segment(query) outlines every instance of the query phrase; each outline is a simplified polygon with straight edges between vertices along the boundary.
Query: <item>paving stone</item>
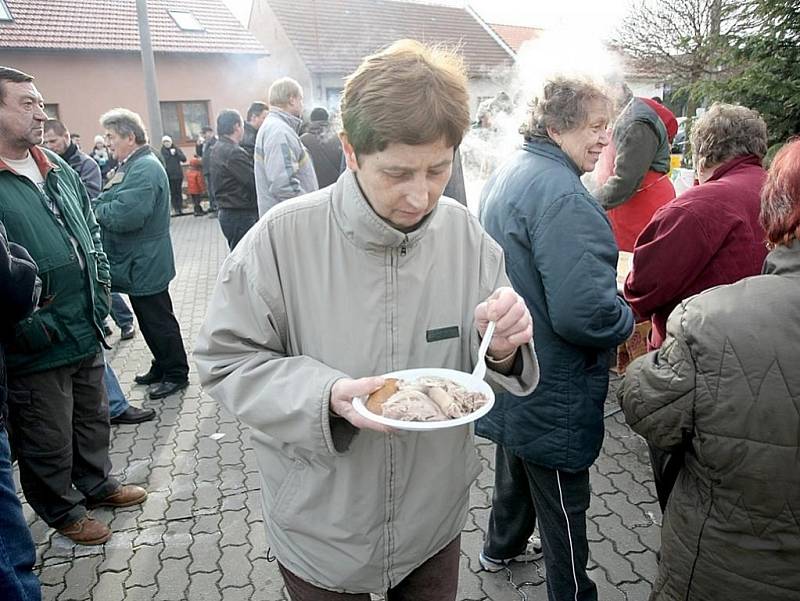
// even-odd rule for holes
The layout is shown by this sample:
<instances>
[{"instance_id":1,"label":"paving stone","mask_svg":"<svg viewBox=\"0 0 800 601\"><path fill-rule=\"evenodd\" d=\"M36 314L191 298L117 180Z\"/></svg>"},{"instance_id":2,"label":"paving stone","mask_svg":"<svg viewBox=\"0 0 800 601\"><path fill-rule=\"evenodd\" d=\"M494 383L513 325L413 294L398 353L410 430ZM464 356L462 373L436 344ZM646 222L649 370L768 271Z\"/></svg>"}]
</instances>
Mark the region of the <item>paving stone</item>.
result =
<instances>
[{"instance_id":1,"label":"paving stone","mask_svg":"<svg viewBox=\"0 0 800 601\"><path fill-rule=\"evenodd\" d=\"M169 558L162 561L161 569L158 573L156 580L158 588L158 594L156 599L167 601L182 601L187 599L186 592L189 586L190 582L188 567L191 561L189 556L181 559Z\"/></svg>"},{"instance_id":2,"label":"paving stone","mask_svg":"<svg viewBox=\"0 0 800 601\"><path fill-rule=\"evenodd\" d=\"M198 533L193 536L194 541L189 550L192 561L189 569L191 573L201 572L206 573L212 573L218 570L218 563L222 553L220 546L221 533L214 534Z\"/></svg>"},{"instance_id":3,"label":"paving stone","mask_svg":"<svg viewBox=\"0 0 800 601\"><path fill-rule=\"evenodd\" d=\"M246 586L249 582L249 571L244 567L249 565L248 554L250 550L250 544L245 544L238 546L224 546L222 549L222 555L219 564L220 571L223 575L219 585L222 589L230 587L239 588Z\"/></svg>"},{"instance_id":4,"label":"paving stone","mask_svg":"<svg viewBox=\"0 0 800 601\"><path fill-rule=\"evenodd\" d=\"M92 597L93 601L125 601L126 597L126 590L124 584L127 577L127 573L110 571L102 571L96 585L92 591ZM100 564L101 571L104 564Z\"/></svg>"},{"instance_id":5,"label":"paving stone","mask_svg":"<svg viewBox=\"0 0 800 601\"><path fill-rule=\"evenodd\" d=\"M643 581L635 583L623 583L618 587L625 595L627 601L637 601L641 600L644 601L649 598L653 587L649 582Z\"/></svg>"},{"instance_id":6,"label":"paving stone","mask_svg":"<svg viewBox=\"0 0 800 601\"><path fill-rule=\"evenodd\" d=\"M614 551L611 541L606 540L598 543L590 542L589 545L591 556L607 575L608 580L613 584L617 585L623 582L638 582L641 578L633 572L633 566L625 557L620 555Z\"/></svg>"},{"instance_id":7,"label":"paving stone","mask_svg":"<svg viewBox=\"0 0 800 601\"><path fill-rule=\"evenodd\" d=\"M130 574L126 582L126 587L147 587L155 582L155 576L160 568L160 563L159 556L163 549L163 545L144 545L134 549L130 564Z\"/></svg>"},{"instance_id":8,"label":"paving stone","mask_svg":"<svg viewBox=\"0 0 800 601\"><path fill-rule=\"evenodd\" d=\"M125 601L153 601L157 593L157 589L155 584L148 586L135 586L126 588L126 594Z\"/></svg>"},{"instance_id":9,"label":"paving stone","mask_svg":"<svg viewBox=\"0 0 800 601\"><path fill-rule=\"evenodd\" d=\"M193 601L217 601L223 599L217 586L217 582L221 575L218 573L199 573L192 576L187 598Z\"/></svg>"},{"instance_id":10,"label":"paving stone","mask_svg":"<svg viewBox=\"0 0 800 601\"><path fill-rule=\"evenodd\" d=\"M240 545L247 541L247 534L249 530L249 526L246 521L246 510L240 511L229 511L223 512L223 517L221 522L220 529L223 534L221 544L224 545Z\"/></svg>"},{"instance_id":11,"label":"paving stone","mask_svg":"<svg viewBox=\"0 0 800 601\"><path fill-rule=\"evenodd\" d=\"M605 601L628 601L623 591L613 584L604 570L600 569L596 569L587 572L589 576L596 584L598 591L598 599Z\"/></svg>"},{"instance_id":12,"label":"paving stone","mask_svg":"<svg viewBox=\"0 0 800 601\"><path fill-rule=\"evenodd\" d=\"M103 558L99 555L77 558L73 561L71 569L66 572L64 576L64 581L65 587L63 591L59 596L59 600L81 600L89 597L93 588L98 581L97 569Z\"/></svg>"},{"instance_id":13,"label":"paving stone","mask_svg":"<svg viewBox=\"0 0 800 601\"><path fill-rule=\"evenodd\" d=\"M614 549L623 555L632 552L644 552L645 548L636 533L632 530L624 526L619 515L614 514L607 516L597 516L593 520L597 525L600 532L606 539L613 541Z\"/></svg>"},{"instance_id":14,"label":"paving stone","mask_svg":"<svg viewBox=\"0 0 800 601\"><path fill-rule=\"evenodd\" d=\"M648 582L654 582L658 573L658 562L655 552L649 550L639 553L632 552L626 555L626 558L633 564L633 568L636 573Z\"/></svg>"}]
</instances>

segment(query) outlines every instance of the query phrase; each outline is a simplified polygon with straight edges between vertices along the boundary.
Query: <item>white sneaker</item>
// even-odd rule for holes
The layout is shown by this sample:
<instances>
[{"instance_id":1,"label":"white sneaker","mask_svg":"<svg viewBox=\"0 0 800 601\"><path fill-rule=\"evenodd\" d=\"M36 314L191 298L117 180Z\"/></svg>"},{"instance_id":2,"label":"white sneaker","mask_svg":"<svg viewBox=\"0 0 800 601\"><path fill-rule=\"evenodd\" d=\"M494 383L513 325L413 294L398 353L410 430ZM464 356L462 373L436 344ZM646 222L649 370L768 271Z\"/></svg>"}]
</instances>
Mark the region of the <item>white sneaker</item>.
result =
<instances>
[{"instance_id":1,"label":"white sneaker","mask_svg":"<svg viewBox=\"0 0 800 601\"><path fill-rule=\"evenodd\" d=\"M508 567L513 563L523 563L535 561L543 556L540 537L532 536L529 539L529 544L524 552L514 557L507 559L497 559L486 556L482 550L479 555L479 562L484 570L490 572L497 572Z\"/></svg>"}]
</instances>

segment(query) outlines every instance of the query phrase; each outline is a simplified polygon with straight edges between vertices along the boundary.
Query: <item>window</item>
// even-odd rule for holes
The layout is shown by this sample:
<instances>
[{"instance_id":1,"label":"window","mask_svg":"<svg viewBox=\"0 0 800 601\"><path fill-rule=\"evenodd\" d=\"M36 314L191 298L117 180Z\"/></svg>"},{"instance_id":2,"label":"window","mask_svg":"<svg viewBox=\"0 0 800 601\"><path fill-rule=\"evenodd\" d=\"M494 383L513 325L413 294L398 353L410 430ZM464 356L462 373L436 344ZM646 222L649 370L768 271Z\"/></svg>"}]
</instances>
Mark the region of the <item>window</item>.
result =
<instances>
[{"instance_id":1,"label":"window","mask_svg":"<svg viewBox=\"0 0 800 601\"><path fill-rule=\"evenodd\" d=\"M176 101L174 102L161 102L160 107L164 134L170 136L176 144L188 144L197 138L202 128L210 124L208 105L208 101Z\"/></svg>"},{"instance_id":2,"label":"window","mask_svg":"<svg viewBox=\"0 0 800 601\"><path fill-rule=\"evenodd\" d=\"M59 119L59 108L58 104L49 103L51 104L46 103L44 106L44 111L49 119Z\"/></svg>"},{"instance_id":3,"label":"window","mask_svg":"<svg viewBox=\"0 0 800 601\"><path fill-rule=\"evenodd\" d=\"M10 11L7 6L4 0L0 0L0 21L14 21Z\"/></svg>"},{"instance_id":4,"label":"window","mask_svg":"<svg viewBox=\"0 0 800 601\"><path fill-rule=\"evenodd\" d=\"M187 31L204 31L204 27L200 23L192 12L173 10L168 10L168 12L180 29Z\"/></svg>"}]
</instances>

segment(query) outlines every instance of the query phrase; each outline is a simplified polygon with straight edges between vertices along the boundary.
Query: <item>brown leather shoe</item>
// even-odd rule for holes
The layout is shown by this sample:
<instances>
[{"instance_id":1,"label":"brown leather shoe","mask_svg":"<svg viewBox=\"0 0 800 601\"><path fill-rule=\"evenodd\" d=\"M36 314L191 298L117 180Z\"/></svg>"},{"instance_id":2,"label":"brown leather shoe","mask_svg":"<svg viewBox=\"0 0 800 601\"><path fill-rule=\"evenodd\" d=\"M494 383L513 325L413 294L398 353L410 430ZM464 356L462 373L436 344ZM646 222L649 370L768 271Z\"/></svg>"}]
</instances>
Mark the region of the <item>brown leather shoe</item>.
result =
<instances>
[{"instance_id":1,"label":"brown leather shoe","mask_svg":"<svg viewBox=\"0 0 800 601\"><path fill-rule=\"evenodd\" d=\"M104 543L110 538L112 533L108 526L90 516L87 515L76 522L63 528L58 529L59 533L80 545L99 545Z\"/></svg>"},{"instance_id":2,"label":"brown leather shoe","mask_svg":"<svg viewBox=\"0 0 800 601\"><path fill-rule=\"evenodd\" d=\"M147 491L141 487L133 485L121 485L114 493L99 501L90 502L87 507L92 508L104 506L115 507L127 507L142 503L147 497Z\"/></svg>"}]
</instances>

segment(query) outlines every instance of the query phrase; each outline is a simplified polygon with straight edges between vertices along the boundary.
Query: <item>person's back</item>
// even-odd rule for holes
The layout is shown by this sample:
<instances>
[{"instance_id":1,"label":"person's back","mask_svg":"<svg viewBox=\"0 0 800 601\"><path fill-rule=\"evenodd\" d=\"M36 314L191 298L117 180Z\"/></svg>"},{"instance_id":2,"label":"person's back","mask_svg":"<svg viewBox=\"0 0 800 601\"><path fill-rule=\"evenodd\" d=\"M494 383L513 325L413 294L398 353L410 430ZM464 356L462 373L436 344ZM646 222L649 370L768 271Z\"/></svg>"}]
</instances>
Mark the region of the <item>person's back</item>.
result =
<instances>
[{"instance_id":1,"label":"person's back","mask_svg":"<svg viewBox=\"0 0 800 601\"><path fill-rule=\"evenodd\" d=\"M750 277L732 285L715 288L685 301L670 317L670 332L676 331L685 345L681 357L694 365L690 377L683 377L683 368L669 388L650 388L651 379L641 377L639 364L630 367L625 388L640 386L641 405L629 421L634 429L662 447L680 442L680 431L691 437L683 468L670 495L662 533L662 571L655 585L656 599L710 599L775 601L800 598L800 525L796 517L800 502L800 472L796 466L800 447L800 415L798 411L800 372L797 368L797 342L800 338L800 241L792 249L780 248L768 257L765 275ZM661 418L669 412L679 420L671 429Z\"/></svg>"},{"instance_id":2,"label":"person's back","mask_svg":"<svg viewBox=\"0 0 800 601\"><path fill-rule=\"evenodd\" d=\"M312 121L309 131L300 136L300 140L310 153L319 187L323 188L335 182L341 173L340 168L343 155L341 143L336 134L331 129L327 121L317 122Z\"/></svg>"}]
</instances>

